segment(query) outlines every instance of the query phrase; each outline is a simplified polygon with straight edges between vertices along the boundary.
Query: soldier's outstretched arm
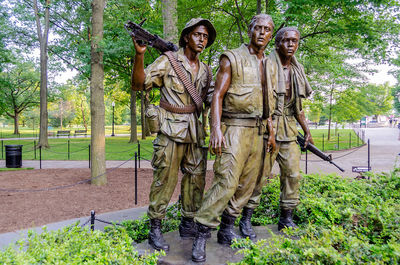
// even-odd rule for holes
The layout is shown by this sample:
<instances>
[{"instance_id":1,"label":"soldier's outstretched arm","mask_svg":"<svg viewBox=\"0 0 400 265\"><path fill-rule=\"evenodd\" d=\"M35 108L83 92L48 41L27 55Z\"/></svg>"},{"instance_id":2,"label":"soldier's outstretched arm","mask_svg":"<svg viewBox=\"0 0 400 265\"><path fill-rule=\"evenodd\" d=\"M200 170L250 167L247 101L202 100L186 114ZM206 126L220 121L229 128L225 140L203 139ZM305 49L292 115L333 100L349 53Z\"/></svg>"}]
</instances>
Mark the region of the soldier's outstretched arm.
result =
<instances>
[{"instance_id":1,"label":"soldier's outstretched arm","mask_svg":"<svg viewBox=\"0 0 400 265\"><path fill-rule=\"evenodd\" d=\"M215 88L211 105L211 122L212 120L209 148L212 153L218 155L222 155L222 146L226 148L226 143L221 128L222 104L225 95L231 83L231 65L229 60L226 56L222 56L220 61L220 65L216 77Z\"/></svg>"},{"instance_id":2,"label":"soldier's outstretched arm","mask_svg":"<svg viewBox=\"0 0 400 265\"><path fill-rule=\"evenodd\" d=\"M132 37L132 40L134 44L135 50L135 56L134 63L132 71L131 80L131 87L134 91L138 91L143 90L144 86L145 79L144 64L144 54L146 50L146 46L145 45L141 45L136 42L134 37Z\"/></svg>"},{"instance_id":3,"label":"soldier's outstretched arm","mask_svg":"<svg viewBox=\"0 0 400 265\"><path fill-rule=\"evenodd\" d=\"M303 110L301 110L301 112L295 115L295 117L298 122L302 128L304 132L304 140L305 138L304 149L308 144L309 143L314 144L309 128L306 121L305 115Z\"/></svg>"}]
</instances>

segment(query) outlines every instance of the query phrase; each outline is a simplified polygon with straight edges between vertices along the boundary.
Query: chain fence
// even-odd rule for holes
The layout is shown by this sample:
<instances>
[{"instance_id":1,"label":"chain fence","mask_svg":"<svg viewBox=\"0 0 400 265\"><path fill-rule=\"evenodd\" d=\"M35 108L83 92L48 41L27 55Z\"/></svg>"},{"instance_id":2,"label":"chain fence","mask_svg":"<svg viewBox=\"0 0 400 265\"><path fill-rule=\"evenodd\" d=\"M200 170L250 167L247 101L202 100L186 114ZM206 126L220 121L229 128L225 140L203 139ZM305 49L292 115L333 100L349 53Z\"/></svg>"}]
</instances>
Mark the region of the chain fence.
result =
<instances>
[{"instance_id":1,"label":"chain fence","mask_svg":"<svg viewBox=\"0 0 400 265\"><path fill-rule=\"evenodd\" d=\"M130 161L135 158L136 154L116 167L106 170L105 172L94 177L89 178L70 184L61 185L52 187L41 188L35 189L30 189L4 188L0 188L1 193L2 192L34 192L51 191L56 190L69 188L82 184L87 183L100 177L105 175L106 174L110 173L119 168Z\"/></svg>"},{"instance_id":2,"label":"chain fence","mask_svg":"<svg viewBox=\"0 0 400 265\"><path fill-rule=\"evenodd\" d=\"M367 145L365 144L355 148L347 153L333 158L336 160L344 157L345 157L359 150L363 147ZM301 161L314 162L323 162L325 161L321 159L317 160L304 159L300 159Z\"/></svg>"}]
</instances>

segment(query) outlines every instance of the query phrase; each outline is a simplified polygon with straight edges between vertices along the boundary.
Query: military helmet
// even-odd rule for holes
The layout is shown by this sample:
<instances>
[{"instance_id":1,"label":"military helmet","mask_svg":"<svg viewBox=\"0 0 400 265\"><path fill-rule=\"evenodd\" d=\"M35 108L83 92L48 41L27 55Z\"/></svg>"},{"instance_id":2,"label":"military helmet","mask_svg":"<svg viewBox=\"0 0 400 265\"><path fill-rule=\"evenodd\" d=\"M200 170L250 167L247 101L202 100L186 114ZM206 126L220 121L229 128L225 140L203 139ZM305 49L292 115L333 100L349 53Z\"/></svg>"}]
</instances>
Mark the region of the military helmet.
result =
<instances>
[{"instance_id":1,"label":"military helmet","mask_svg":"<svg viewBox=\"0 0 400 265\"><path fill-rule=\"evenodd\" d=\"M185 47L186 43L184 39L184 36L191 32L196 26L203 25L207 28L208 32L208 41L206 47L206 48L213 44L215 40L216 36L216 31L213 25L209 20L201 18L192 18L185 26L181 33L179 41L179 46L181 47Z\"/></svg>"}]
</instances>

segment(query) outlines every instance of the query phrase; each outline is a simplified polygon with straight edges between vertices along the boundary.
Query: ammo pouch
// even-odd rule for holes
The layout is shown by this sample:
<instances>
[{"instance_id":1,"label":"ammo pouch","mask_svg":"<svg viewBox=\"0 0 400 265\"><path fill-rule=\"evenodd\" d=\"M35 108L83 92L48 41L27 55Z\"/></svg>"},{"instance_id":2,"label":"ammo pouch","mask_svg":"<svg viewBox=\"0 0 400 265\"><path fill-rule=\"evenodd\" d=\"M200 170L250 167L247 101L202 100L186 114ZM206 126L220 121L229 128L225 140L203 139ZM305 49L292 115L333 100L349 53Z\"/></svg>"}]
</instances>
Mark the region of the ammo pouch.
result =
<instances>
[{"instance_id":1,"label":"ammo pouch","mask_svg":"<svg viewBox=\"0 0 400 265\"><path fill-rule=\"evenodd\" d=\"M160 130L160 111L158 106L150 105L149 106L145 113L146 120L149 126L151 133L158 133Z\"/></svg>"}]
</instances>

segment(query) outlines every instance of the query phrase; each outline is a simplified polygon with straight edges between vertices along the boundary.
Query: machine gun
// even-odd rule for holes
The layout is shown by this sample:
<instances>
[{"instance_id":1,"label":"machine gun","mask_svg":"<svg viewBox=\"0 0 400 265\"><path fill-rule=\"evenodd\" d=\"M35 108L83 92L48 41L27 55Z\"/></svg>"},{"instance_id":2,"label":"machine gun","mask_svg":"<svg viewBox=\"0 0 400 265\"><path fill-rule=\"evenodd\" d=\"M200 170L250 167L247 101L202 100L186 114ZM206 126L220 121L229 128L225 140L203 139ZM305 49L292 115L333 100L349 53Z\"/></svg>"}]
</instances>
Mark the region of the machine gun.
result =
<instances>
[{"instance_id":1,"label":"machine gun","mask_svg":"<svg viewBox=\"0 0 400 265\"><path fill-rule=\"evenodd\" d=\"M311 152L322 159L323 160L328 162L332 164L337 167L340 171L344 172L345 170L343 169L331 160L333 159L331 154L327 155L325 154L315 146L309 142L306 148L304 148L305 140L304 136L299 132L298 133L297 140L299 145L300 145L302 151L306 151L307 150Z\"/></svg>"},{"instance_id":2,"label":"machine gun","mask_svg":"<svg viewBox=\"0 0 400 265\"><path fill-rule=\"evenodd\" d=\"M137 42L141 45L145 45L146 44L158 50L163 53L163 52L170 51L178 51L178 47L174 44L172 42L166 41L154 34L152 34L146 30L142 28L143 23L147 20L145 18L141 23L137 24L131 21L127 21L127 22L124 26L131 36L133 36Z\"/></svg>"}]
</instances>

